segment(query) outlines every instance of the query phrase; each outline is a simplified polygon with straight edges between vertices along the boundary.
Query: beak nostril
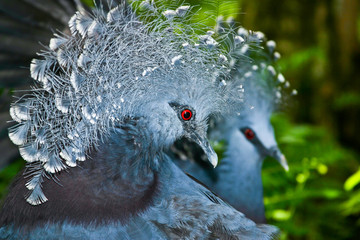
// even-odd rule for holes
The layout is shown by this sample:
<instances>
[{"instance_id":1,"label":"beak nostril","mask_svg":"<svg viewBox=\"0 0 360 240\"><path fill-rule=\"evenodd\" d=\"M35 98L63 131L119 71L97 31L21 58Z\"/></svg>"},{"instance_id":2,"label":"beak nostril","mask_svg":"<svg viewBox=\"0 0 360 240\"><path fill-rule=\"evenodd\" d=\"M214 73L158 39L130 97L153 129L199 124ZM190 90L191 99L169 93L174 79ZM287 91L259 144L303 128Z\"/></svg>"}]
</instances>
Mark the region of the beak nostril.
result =
<instances>
[{"instance_id":1,"label":"beak nostril","mask_svg":"<svg viewBox=\"0 0 360 240\"><path fill-rule=\"evenodd\" d=\"M189 139L196 143L202 148L204 152L207 156L208 157L208 161L212 164L214 168L216 167L218 163L218 159L217 155L211 146L206 137L203 136L194 131L190 134Z\"/></svg>"},{"instance_id":2,"label":"beak nostril","mask_svg":"<svg viewBox=\"0 0 360 240\"><path fill-rule=\"evenodd\" d=\"M277 156L282 154L281 153L279 149L273 149L273 153L272 151L273 156Z\"/></svg>"},{"instance_id":3,"label":"beak nostril","mask_svg":"<svg viewBox=\"0 0 360 240\"><path fill-rule=\"evenodd\" d=\"M280 152L277 146L273 146L269 148L268 151L268 155L272 157L277 158L277 156Z\"/></svg>"}]
</instances>

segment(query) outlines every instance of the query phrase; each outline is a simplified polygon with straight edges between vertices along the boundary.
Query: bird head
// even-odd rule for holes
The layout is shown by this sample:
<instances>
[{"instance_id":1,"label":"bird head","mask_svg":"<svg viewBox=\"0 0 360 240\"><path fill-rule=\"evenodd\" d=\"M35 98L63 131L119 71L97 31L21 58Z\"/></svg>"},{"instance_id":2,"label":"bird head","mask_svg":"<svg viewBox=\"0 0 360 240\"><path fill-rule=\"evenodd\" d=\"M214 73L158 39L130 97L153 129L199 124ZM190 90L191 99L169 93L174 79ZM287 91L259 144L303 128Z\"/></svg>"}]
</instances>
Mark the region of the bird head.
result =
<instances>
[{"instance_id":1,"label":"bird head","mask_svg":"<svg viewBox=\"0 0 360 240\"><path fill-rule=\"evenodd\" d=\"M285 157L281 152L275 139L275 135L273 127L270 122L270 116L271 114L266 107L260 107L250 110L245 114L237 120L233 127L235 128L234 130L239 137L237 138L240 142L238 143L241 147L254 154L258 156L257 158L261 161L266 157L271 157L277 160L287 172L289 168Z\"/></svg>"},{"instance_id":2,"label":"bird head","mask_svg":"<svg viewBox=\"0 0 360 240\"><path fill-rule=\"evenodd\" d=\"M275 158L287 172L289 168L285 157L281 152L275 139L274 130L270 122L271 115L280 105L283 102L285 90L290 85L285 80L282 74L276 70L276 62L280 55L274 51L276 45L274 41L266 41L265 35L260 32L253 32L240 28L238 32L239 37L251 39L254 44L247 48L241 47L238 51L245 55L250 57L251 61L235 61L230 85L233 90L231 94L230 99L234 96L239 96L243 98L243 102L236 99L238 104L234 112L228 115L228 118L221 120L218 125L219 130L227 133L225 135L217 130L212 134L216 139L225 138L228 142L232 141L231 147L237 151L242 151L248 155L253 154L260 162L260 166L265 157L269 156Z\"/></svg>"},{"instance_id":3,"label":"bird head","mask_svg":"<svg viewBox=\"0 0 360 240\"><path fill-rule=\"evenodd\" d=\"M193 142L201 147L210 163L215 167L218 163L218 159L216 154L207 140L207 136L208 118L219 111L220 102L221 95L211 82L203 78L196 78L190 73L191 85L189 85L189 81L184 73L175 73L177 80L166 82L169 84L173 83L176 85L170 86L166 86L163 90L161 87L157 90L163 96L160 101L154 98L154 101L142 105L139 112L146 122L146 127L151 135L151 140L152 144L158 146L157 149L167 149L177 140L181 138L185 138ZM177 72L175 68L173 72Z\"/></svg>"},{"instance_id":4,"label":"bird head","mask_svg":"<svg viewBox=\"0 0 360 240\"><path fill-rule=\"evenodd\" d=\"M218 162L218 158L215 152L209 143L206 136L207 125L205 119L201 118L201 114L197 114L197 111L192 106L184 104L180 104L176 102L171 102L170 105L176 114L178 121L177 122L181 124L182 128L182 136L195 143L199 145L207 156L210 163L215 167L217 166Z\"/></svg>"}]
</instances>

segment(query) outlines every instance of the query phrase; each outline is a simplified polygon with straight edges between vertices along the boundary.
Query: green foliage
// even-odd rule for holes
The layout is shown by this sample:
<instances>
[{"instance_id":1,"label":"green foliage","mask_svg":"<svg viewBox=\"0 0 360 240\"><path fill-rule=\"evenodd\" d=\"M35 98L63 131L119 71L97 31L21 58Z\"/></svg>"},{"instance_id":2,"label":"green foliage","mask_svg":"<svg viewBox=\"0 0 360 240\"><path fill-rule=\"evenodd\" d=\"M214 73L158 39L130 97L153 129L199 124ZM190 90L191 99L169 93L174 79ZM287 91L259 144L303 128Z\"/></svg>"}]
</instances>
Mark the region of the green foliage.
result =
<instances>
[{"instance_id":1,"label":"green foliage","mask_svg":"<svg viewBox=\"0 0 360 240\"><path fill-rule=\"evenodd\" d=\"M12 163L8 166L0 171L0 200L6 195L8 186L17 173L24 167L25 163L23 159L18 159L18 160Z\"/></svg>"},{"instance_id":2,"label":"green foliage","mask_svg":"<svg viewBox=\"0 0 360 240\"><path fill-rule=\"evenodd\" d=\"M360 167L359 170L352 175L345 181L344 188L345 190L350 192L349 197L341 206L344 215L347 216L355 216L359 217L360 215L360 191L359 187L360 181ZM356 220L356 224L359 228L360 224L360 219Z\"/></svg>"},{"instance_id":3,"label":"green foliage","mask_svg":"<svg viewBox=\"0 0 360 240\"><path fill-rule=\"evenodd\" d=\"M279 64L280 68L284 71L297 71L297 70L302 68L313 60L316 59L323 60L327 57L323 49L317 46L315 46L297 51L290 56L285 56L281 59L279 60Z\"/></svg>"},{"instance_id":4,"label":"green foliage","mask_svg":"<svg viewBox=\"0 0 360 240\"><path fill-rule=\"evenodd\" d=\"M226 143L223 139L222 141L212 142L211 141L211 146L212 146L217 155L219 160L219 161L218 165L219 164L221 163L221 159L222 159L226 150Z\"/></svg>"},{"instance_id":5,"label":"green foliage","mask_svg":"<svg viewBox=\"0 0 360 240\"><path fill-rule=\"evenodd\" d=\"M94 6L94 1L92 0L81 0L82 3L87 6L92 7Z\"/></svg>"},{"instance_id":6,"label":"green foliage","mask_svg":"<svg viewBox=\"0 0 360 240\"><path fill-rule=\"evenodd\" d=\"M360 42L360 14L357 20L357 37L359 42Z\"/></svg>"},{"instance_id":7,"label":"green foliage","mask_svg":"<svg viewBox=\"0 0 360 240\"><path fill-rule=\"evenodd\" d=\"M182 5L188 5L192 7L192 12L196 13L192 19L193 22L204 24L206 26L215 26L215 21L217 17L222 16L226 19L230 17L236 18L240 11L240 1L236 0L229 0L225 1L219 0L205 0L201 1L195 0L155 0L155 4L158 6L164 6L172 10L174 10L178 7ZM136 9L142 1L140 0L131 1Z\"/></svg>"},{"instance_id":8,"label":"green foliage","mask_svg":"<svg viewBox=\"0 0 360 240\"><path fill-rule=\"evenodd\" d=\"M335 99L334 106L335 109L343 109L351 107L359 107L360 105L360 93L359 93L352 91L350 92L344 92L342 93Z\"/></svg>"},{"instance_id":9,"label":"green foliage","mask_svg":"<svg viewBox=\"0 0 360 240\"><path fill-rule=\"evenodd\" d=\"M200 22L208 26L214 26L215 24L216 17L221 16L223 16L225 20L226 19L230 17L235 18L236 18L240 11L240 2L237 0L230 0L226 1L218 0L206 0L202 1L190 0L186 0L185 3L189 3L191 6L195 6L195 7L198 11L198 15L194 19L195 21Z\"/></svg>"},{"instance_id":10,"label":"green foliage","mask_svg":"<svg viewBox=\"0 0 360 240\"><path fill-rule=\"evenodd\" d=\"M357 172L352 175L345 181L344 188L345 190L349 191L354 189L354 187L360 183L360 168Z\"/></svg>"},{"instance_id":11,"label":"green foliage","mask_svg":"<svg viewBox=\"0 0 360 240\"><path fill-rule=\"evenodd\" d=\"M277 162L272 160L266 160L264 164L263 173L264 192L267 217L270 223L281 227L283 239L348 239L348 236L356 236L358 232L356 222L352 222L352 217L359 216L360 210L360 192L348 192L357 186L360 181L360 171L347 178L357 170L359 156L352 152L340 146L328 130L324 127L292 123L286 114L275 114L272 119L279 145L288 160L290 169L288 173L284 172Z\"/></svg>"}]
</instances>

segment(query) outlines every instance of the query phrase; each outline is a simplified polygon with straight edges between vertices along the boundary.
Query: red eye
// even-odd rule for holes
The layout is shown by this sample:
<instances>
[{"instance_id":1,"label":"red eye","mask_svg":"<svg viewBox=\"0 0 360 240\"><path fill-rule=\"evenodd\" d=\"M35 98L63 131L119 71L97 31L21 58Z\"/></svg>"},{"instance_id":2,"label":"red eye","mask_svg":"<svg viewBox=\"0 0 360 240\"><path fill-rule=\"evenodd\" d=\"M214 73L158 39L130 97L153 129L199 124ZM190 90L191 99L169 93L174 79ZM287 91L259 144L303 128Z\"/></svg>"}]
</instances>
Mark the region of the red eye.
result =
<instances>
[{"instance_id":1,"label":"red eye","mask_svg":"<svg viewBox=\"0 0 360 240\"><path fill-rule=\"evenodd\" d=\"M255 133L250 129L246 129L244 133L246 137L248 140L252 140L255 136Z\"/></svg>"},{"instance_id":2,"label":"red eye","mask_svg":"<svg viewBox=\"0 0 360 240\"><path fill-rule=\"evenodd\" d=\"M188 109L186 109L182 111L181 115L182 119L186 121L190 120L192 116L192 112Z\"/></svg>"}]
</instances>

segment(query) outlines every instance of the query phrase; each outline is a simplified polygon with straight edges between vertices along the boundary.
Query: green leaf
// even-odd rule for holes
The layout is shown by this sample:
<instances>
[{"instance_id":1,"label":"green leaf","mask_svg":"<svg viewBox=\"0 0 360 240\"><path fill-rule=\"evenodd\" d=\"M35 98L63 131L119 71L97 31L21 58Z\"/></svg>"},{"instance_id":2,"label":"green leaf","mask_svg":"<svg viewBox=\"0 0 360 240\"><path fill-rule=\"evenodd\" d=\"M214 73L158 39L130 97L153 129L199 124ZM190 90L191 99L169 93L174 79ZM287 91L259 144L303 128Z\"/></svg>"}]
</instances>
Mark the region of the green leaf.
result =
<instances>
[{"instance_id":1,"label":"green leaf","mask_svg":"<svg viewBox=\"0 0 360 240\"><path fill-rule=\"evenodd\" d=\"M356 92L343 92L340 96L336 97L334 104L334 107L337 109L343 109L349 107L359 107L360 105L360 94Z\"/></svg>"},{"instance_id":2,"label":"green leaf","mask_svg":"<svg viewBox=\"0 0 360 240\"><path fill-rule=\"evenodd\" d=\"M236 18L240 11L240 1L236 0L229 0L225 1L221 0L206 0L200 1L188 0L184 2L186 2L193 6L198 10L198 14L194 17L193 21L200 22L210 27L215 26L215 21L218 16L223 16L225 20L229 17Z\"/></svg>"},{"instance_id":3,"label":"green leaf","mask_svg":"<svg viewBox=\"0 0 360 240\"><path fill-rule=\"evenodd\" d=\"M273 210L270 214L270 217L274 219L274 220L281 221L285 221L290 219L292 214L291 213L291 212L286 210L280 209L275 209L277 210Z\"/></svg>"},{"instance_id":4,"label":"green leaf","mask_svg":"<svg viewBox=\"0 0 360 240\"><path fill-rule=\"evenodd\" d=\"M348 178L345 182L344 184L344 188L346 191L350 191L351 190L357 185L360 183L360 167L359 170Z\"/></svg>"},{"instance_id":5,"label":"green leaf","mask_svg":"<svg viewBox=\"0 0 360 240\"><path fill-rule=\"evenodd\" d=\"M285 57L279 60L279 63L280 69L283 69L283 71L290 71L300 69L302 68L309 63L311 59L325 59L326 57L325 51L317 46L313 47L301 50L295 53L288 57Z\"/></svg>"},{"instance_id":6,"label":"green leaf","mask_svg":"<svg viewBox=\"0 0 360 240\"><path fill-rule=\"evenodd\" d=\"M81 0L81 2L87 6L92 7L94 7L94 1L92 0Z\"/></svg>"}]
</instances>

